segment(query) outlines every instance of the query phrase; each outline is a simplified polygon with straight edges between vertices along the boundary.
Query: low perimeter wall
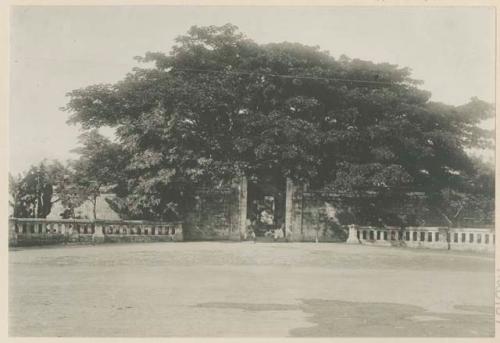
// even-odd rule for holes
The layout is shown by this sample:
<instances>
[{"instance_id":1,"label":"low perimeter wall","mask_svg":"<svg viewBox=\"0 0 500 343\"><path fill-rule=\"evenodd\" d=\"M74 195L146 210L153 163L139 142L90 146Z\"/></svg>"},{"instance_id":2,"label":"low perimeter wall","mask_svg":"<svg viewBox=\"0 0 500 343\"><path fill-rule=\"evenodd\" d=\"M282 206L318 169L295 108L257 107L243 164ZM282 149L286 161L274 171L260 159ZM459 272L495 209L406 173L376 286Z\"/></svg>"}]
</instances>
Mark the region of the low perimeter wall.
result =
<instances>
[{"instance_id":1,"label":"low perimeter wall","mask_svg":"<svg viewBox=\"0 0 500 343\"><path fill-rule=\"evenodd\" d=\"M397 246L415 248L426 248L491 252L495 251L495 233L494 228L452 228L430 227L409 227L404 230L394 227L385 228L365 227L359 227L352 225L349 228L349 236L346 243L385 246Z\"/></svg>"},{"instance_id":2,"label":"low perimeter wall","mask_svg":"<svg viewBox=\"0 0 500 343\"><path fill-rule=\"evenodd\" d=\"M28 218L9 218L9 246L24 246L58 244L70 243L77 244L87 244L121 242L143 242L166 241L183 241L182 222L160 222L138 221L108 220L55 220Z\"/></svg>"}]
</instances>

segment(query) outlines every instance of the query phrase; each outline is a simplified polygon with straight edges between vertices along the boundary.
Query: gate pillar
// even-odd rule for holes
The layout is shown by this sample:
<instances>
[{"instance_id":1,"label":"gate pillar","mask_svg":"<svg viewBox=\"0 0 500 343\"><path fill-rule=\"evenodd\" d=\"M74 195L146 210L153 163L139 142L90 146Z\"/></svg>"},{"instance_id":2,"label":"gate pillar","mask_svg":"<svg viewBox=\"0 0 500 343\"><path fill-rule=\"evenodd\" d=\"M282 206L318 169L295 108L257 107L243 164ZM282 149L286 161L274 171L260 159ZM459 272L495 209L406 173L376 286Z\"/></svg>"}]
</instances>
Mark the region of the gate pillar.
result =
<instances>
[{"instance_id":1,"label":"gate pillar","mask_svg":"<svg viewBox=\"0 0 500 343\"><path fill-rule=\"evenodd\" d=\"M246 235L247 201L247 179L244 175L235 180L234 184L233 182L234 202L235 202L231 216L231 222L229 238L231 240L238 241L243 240Z\"/></svg>"},{"instance_id":2,"label":"gate pillar","mask_svg":"<svg viewBox=\"0 0 500 343\"><path fill-rule=\"evenodd\" d=\"M287 178L286 183L285 215L285 236L288 241L302 241L303 237L302 232L302 209L303 189L303 185L299 185L294 182L291 178Z\"/></svg>"}]
</instances>

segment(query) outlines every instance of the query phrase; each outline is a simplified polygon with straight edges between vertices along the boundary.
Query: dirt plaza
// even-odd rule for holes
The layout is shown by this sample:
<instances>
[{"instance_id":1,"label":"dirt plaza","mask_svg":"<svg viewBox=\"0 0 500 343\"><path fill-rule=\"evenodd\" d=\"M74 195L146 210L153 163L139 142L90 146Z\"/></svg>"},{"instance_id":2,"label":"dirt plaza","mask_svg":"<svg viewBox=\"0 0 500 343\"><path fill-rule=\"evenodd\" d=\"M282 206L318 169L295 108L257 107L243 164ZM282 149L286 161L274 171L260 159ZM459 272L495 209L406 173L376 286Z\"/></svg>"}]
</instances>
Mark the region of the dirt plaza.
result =
<instances>
[{"instance_id":1,"label":"dirt plaza","mask_svg":"<svg viewBox=\"0 0 500 343\"><path fill-rule=\"evenodd\" d=\"M166 336L271 336L275 337L294 336L381 336L482 337L494 335L494 256L476 253L339 244L281 243L182 242L178 243L120 244L13 249L9 253L9 336L66 336L76 337L109 336L159 337Z\"/></svg>"}]
</instances>

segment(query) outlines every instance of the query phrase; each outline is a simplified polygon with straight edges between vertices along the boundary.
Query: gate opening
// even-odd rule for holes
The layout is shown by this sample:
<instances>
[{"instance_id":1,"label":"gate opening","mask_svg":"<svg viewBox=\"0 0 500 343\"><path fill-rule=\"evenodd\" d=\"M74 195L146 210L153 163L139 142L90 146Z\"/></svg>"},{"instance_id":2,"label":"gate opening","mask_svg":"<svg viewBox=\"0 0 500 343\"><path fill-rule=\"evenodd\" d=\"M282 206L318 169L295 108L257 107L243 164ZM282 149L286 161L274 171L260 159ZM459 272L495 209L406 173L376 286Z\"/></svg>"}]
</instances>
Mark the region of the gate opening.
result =
<instances>
[{"instance_id":1,"label":"gate opening","mask_svg":"<svg viewBox=\"0 0 500 343\"><path fill-rule=\"evenodd\" d=\"M249 231L254 231L256 238L262 238L267 237L271 239L283 238L285 234L285 199L286 185L285 180L268 180L248 181L247 206L247 221L249 224Z\"/></svg>"}]
</instances>

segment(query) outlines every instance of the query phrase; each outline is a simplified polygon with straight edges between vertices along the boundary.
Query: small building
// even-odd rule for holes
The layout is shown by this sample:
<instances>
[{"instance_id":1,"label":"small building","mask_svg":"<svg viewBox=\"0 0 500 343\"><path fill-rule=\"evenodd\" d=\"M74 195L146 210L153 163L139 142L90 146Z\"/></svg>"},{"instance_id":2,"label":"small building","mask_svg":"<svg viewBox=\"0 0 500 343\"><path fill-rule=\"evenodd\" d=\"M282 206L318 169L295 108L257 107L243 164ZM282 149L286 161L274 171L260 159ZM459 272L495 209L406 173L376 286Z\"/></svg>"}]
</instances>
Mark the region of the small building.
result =
<instances>
[{"instance_id":1,"label":"small building","mask_svg":"<svg viewBox=\"0 0 500 343\"><path fill-rule=\"evenodd\" d=\"M106 199L111 199L115 197L115 195L110 193L111 194L102 194L97 198L96 207L96 215L97 219L112 220L116 220L120 219L119 215L111 208ZM93 219L93 207L91 201L86 201L80 206L75 209L75 217L83 219ZM53 206L50 212L46 219L60 219L62 218L61 214L63 213L64 209L62 205L57 201Z\"/></svg>"}]
</instances>

